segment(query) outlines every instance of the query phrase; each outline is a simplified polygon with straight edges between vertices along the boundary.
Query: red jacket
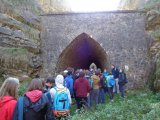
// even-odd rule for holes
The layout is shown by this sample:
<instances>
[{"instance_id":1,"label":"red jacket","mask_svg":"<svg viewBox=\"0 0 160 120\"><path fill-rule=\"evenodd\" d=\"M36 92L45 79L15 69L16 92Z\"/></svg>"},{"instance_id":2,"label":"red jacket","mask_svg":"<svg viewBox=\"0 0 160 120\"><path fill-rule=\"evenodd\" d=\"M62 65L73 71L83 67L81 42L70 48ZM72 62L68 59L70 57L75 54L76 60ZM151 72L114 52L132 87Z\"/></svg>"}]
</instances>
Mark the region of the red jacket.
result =
<instances>
[{"instance_id":1,"label":"red jacket","mask_svg":"<svg viewBox=\"0 0 160 120\"><path fill-rule=\"evenodd\" d=\"M74 88L76 92L76 96L79 97L87 97L87 93L89 93L90 89L89 83L87 79L86 81L86 79L81 77L82 78L77 78L79 79L75 80Z\"/></svg>"},{"instance_id":2,"label":"red jacket","mask_svg":"<svg viewBox=\"0 0 160 120\"><path fill-rule=\"evenodd\" d=\"M0 120L12 120L12 115L17 102L13 97L9 96L5 96L1 99L3 100L0 100Z\"/></svg>"}]
</instances>

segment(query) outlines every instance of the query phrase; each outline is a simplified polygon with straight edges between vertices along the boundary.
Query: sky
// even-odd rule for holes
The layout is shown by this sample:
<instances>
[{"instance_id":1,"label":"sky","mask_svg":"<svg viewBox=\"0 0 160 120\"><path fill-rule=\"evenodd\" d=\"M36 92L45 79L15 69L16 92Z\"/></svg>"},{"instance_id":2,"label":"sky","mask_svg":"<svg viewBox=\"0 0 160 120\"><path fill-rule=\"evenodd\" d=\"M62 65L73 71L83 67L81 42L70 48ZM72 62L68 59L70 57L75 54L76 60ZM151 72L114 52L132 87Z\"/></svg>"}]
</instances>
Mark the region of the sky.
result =
<instances>
[{"instance_id":1,"label":"sky","mask_svg":"<svg viewBox=\"0 0 160 120\"><path fill-rule=\"evenodd\" d=\"M105 11L110 11L117 10L118 6L120 2L120 0L67 0L69 1L69 5L70 5L72 11L77 12L90 12Z\"/></svg>"}]
</instances>

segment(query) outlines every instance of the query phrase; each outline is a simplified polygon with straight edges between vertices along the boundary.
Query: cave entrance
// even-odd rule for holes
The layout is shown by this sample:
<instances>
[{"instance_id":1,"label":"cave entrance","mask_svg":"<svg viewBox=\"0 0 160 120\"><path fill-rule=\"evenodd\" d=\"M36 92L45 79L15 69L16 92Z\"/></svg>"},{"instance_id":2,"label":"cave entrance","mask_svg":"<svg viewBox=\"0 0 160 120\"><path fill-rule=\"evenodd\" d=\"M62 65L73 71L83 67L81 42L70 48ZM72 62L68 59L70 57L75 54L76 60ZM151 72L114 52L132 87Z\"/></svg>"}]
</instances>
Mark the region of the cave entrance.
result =
<instances>
[{"instance_id":1,"label":"cave entrance","mask_svg":"<svg viewBox=\"0 0 160 120\"><path fill-rule=\"evenodd\" d=\"M58 62L56 67L56 71L60 72L61 71L65 70L66 68L71 67L75 69L89 69L89 65L90 67L91 63L95 63L97 67L103 69L107 67L107 56L106 52L100 45L100 44L87 34L85 33L83 33L79 35L64 49L59 57Z\"/></svg>"}]
</instances>

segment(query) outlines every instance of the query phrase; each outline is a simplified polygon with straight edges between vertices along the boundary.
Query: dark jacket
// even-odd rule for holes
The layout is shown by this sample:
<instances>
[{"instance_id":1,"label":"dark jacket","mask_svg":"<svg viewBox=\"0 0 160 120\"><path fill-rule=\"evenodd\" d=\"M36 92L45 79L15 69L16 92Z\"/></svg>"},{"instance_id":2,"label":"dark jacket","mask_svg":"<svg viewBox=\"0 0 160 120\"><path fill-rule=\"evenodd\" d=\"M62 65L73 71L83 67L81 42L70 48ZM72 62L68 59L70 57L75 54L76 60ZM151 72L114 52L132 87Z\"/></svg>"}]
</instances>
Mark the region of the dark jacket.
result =
<instances>
[{"instance_id":1,"label":"dark jacket","mask_svg":"<svg viewBox=\"0 0 160 120\"><path fill-rule=\"evenodd\" d=\"M99 84L101 90L101 88L105 89L105 80L106 80L105 76L101 76L100 79L100 83Z\"/></svg>"},{"instance_id":2,"label":"dark jacket","mask_svg":"<svg viewBox=\"0 0 160 120\"><path fill-rule=\"evenodd\" d=\"M54 118L52 118L52 111L51 111L49 102L46 96L46 95L43 94L39 100L35 102L31 102L31 101L25 94L24 99L23 103L24 101L23 116L23 120L54 120ZM11 120L18 120L18 105L17 103L16 108L14 112L13 119Z\"/></svg>"},{"instance_id":3,"label":"dark jacket","mask_svg":"<svg viewBox=\"0 0 160 120\"><path fill-rule=\"evenodd\" d=\"M115 79L119 78L119 70L117 68L113 68L111 72L113 73L111 74L115 77L113 78Z\"/></svg>"},{"instance_id":4,"label":"dark jacket","mask_svg":"<svg viewBox=\"0 0 160 120\"><path fill-rule=\"evenodd\" d=\"M120 85L124 85L128 82L126 76L127 75L123 72L120 72L119 75L119 79L118 84Z\"/></svg>"},{"instance_id":5,"label":"dark jacket","mask_svg":"<svg viewBox=\"0 0 160 120\"><path fill-rule=\"evenodd\" d=\"M88 80L87 80L84 78L81 77L79 78L75 81L74 88L76 92L76 96L79 97L87 97L87 92L88 94L90 92L90 88Z\"/></svg>"}]
</instances>

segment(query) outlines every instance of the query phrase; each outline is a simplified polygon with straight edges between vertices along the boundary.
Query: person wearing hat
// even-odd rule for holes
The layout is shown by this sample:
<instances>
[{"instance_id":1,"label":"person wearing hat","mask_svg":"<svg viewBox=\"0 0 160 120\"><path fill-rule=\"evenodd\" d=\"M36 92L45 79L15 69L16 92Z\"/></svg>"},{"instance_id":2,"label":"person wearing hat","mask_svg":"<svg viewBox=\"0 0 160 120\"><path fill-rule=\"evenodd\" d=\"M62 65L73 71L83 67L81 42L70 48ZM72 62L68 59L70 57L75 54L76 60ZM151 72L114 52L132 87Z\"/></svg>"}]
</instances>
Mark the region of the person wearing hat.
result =
<instances>
[{"instance_id":1,"label":"person wearing hat","mask_svg":"<svg viewBox=\"0 0 160 120\"><path fill-rule=\"evenodd\" d=\"M56 87L61 89L62 87L62 89L66 87L62 84L64 84L64 77L63 76L59 74L59 76L58 74L55 80L55 83ZM56 89L54 88L53 87L50 91L51 97L53 101L54 98L55 93L56 95ZM68 95L70 105L72 103L71 96L69 91L67 87L66 89L68 90L66 91Z\"/></svg>"},{"instance_id":2,"label":"person wearing hat","mask_svg":"<svg viewBox=\"0 0 160 120\"><path fill-rule=\"evenodd\" d=\"M60 118L60 120L62 116L66 116L69 115L70 111L69 112L69 108L72 102L71 97L69 90L69 89L64 86L64 77L60 74L56 76L55 82L56 86L50 90L50 92L53 103L52 107L53 111L54 114L56 118Z\"/></svg>"}]
</instances>

